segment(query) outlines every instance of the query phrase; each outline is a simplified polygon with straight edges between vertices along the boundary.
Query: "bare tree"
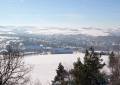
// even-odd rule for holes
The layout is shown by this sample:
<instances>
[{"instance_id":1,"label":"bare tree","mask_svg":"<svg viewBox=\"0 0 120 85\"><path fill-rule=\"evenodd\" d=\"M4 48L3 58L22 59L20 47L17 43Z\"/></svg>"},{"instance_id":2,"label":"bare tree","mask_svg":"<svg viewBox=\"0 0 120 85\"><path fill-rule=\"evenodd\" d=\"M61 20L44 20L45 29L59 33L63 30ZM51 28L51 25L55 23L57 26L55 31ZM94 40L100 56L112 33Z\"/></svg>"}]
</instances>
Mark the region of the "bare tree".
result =
<instances>
[{"instance_id":1,"label":"bare tree","mask_svg":"<svg viewBox=\"0 0 120 85\"><path fill-rule=\"evenodd\" d=\"M110 63L109 63L111 71L110 80L110 85L120 85L120 55L113 55L113 53L111 53L110 58Z\"/></svg>"},{"instance_id":2,"label":"bare tree","mask_svg":"<svg viewBox=\"0 0 120 85\"><path fill-rule=\"evenodd\" d=\"M23 59L23 57L19 51L14 52L16 51L12 52L4 52L3 55L0 56L0 85L24 85L29 81L29 77L28 79L27 74L30 70L30 68L24 64Z\"/></svg>"}]
</instances>

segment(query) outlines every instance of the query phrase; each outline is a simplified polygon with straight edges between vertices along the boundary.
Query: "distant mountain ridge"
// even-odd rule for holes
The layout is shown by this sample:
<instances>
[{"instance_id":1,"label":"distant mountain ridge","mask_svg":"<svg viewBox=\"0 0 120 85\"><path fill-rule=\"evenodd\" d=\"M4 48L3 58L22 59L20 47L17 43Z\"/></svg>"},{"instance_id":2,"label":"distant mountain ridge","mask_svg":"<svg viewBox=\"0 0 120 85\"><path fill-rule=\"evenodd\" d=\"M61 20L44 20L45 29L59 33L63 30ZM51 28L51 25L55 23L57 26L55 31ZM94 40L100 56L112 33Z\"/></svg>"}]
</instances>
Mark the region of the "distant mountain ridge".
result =
<instances>
[{"instance_id":1,"label":"distant mountain ridge","mask_svg":"<svg viewBox=\"0 0 120 85\"><path fill-rule=\"evenodd\" d=\"M59 27L43 27L45 28L30 26L0 26L0 34L43 34L47 35L52 34L60 34L69 35L73 34L71 35L81 34L91 36L109 36L107 35L116 36L120 36L120 28L110 28L106 29L100 28L87 27L81 28L69 28L65 27L67 28Z\"/></svg>"}]
</instances>

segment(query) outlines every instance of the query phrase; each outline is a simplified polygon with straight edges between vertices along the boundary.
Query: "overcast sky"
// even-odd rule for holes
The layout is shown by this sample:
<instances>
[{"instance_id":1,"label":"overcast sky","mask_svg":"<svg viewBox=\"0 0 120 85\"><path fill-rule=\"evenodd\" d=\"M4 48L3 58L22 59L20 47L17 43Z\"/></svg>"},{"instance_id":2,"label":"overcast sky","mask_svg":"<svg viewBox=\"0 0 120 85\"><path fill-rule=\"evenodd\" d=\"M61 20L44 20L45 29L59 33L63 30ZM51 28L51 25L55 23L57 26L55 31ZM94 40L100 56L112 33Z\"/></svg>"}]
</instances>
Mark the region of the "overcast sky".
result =
<instances>
[{"instance_id":1,"label":"overcast sky","mask_svg":"<svg viewBox=\"0 0 120 85\"><path fill-rule=\"evenodd\" d=\"M0 0L0 25L14 25L16 26L20 25L21 26L25 25L30 26L37 26L48 27L54 26L73 27L108 27L106 28L120 26L120 0Z\"/></svg>"}]
</instances>

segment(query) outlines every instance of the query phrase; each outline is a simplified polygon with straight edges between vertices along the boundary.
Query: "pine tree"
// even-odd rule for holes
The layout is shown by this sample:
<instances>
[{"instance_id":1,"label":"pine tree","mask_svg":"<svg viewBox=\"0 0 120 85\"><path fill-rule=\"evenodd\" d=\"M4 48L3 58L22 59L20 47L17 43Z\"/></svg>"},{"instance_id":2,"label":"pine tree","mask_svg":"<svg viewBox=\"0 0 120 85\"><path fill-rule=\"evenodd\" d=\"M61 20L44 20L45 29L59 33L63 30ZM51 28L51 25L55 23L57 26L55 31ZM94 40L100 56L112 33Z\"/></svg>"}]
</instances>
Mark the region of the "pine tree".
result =
<instances>
[{"instance_id":1,"label":"pine tree","mask_svg":"<svg viewBox=\"0 0 120 85\"><path fill-rule=\"evenodd\" d=\"M100 63L103 61L100 59L101 55L100 54L96 54L94 51L94 49L89 50L91 51L86 50L86 53L84 59L84 63L82 64L79 58L78 60L75 64L74 62L73 76L75 81L75 85L105 85L106 83L106 81L103 75L100 71L100 69L102 69L105 64Z\"/></svg>"},{"instance_id":2,"label":"pine tree","mask_svg":"<svg viewBox=\"0 0 120 85\"><path fill-rule=\"evenodd\" d=\"M64 68L64 67L60 62L58 68L56 71L57 75L55 77L53 82L52 80L52 85L68 85L68 73Z\"/></svg>"},{"instance_id":3,"label":"pine tree","mask_svg":"<svg viewBox=\"0 0 120 85\"><path fill-rule=\"evenodd\" d=\"M79 57L77 60L78 61L74 63L74 70L73 68L72 73L74 80L74 85L82 85L82 81L84 80L84 75L85 77L84 72L84 66L81 62Z\"/></svg>"},{"instance_id":4,"label":"pine tree","mask_svg":"<svg viewBox=\"0 0 120 85\"><path fill-rule=\"evenodd\" d=\"M101 85L104 81L105 83L105 79L104 79L102 74L100 73L100 69L102 69L103 68L105 64L100 63L102 62L102 60L101 58L100 60L101 56L102 55L95 53L93 48L91 48L89 52L89 55L85 56L84 61L85 70L87 71L85 71L86 75L86 81L84 85L89 85L87 84L92 85Z\"/></svg>"}]
</instances>

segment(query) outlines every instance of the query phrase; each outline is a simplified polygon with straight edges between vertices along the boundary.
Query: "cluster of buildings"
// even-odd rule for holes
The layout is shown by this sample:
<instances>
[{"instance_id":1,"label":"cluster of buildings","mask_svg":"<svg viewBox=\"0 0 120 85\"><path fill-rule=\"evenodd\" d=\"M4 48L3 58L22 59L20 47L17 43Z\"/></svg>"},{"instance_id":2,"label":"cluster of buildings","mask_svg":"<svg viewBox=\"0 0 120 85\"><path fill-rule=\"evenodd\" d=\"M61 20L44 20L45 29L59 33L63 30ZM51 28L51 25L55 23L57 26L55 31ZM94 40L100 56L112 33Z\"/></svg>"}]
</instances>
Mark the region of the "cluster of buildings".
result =
<instances>
[{"instance_id":1,"label":"cluster of buildings","mask_svg":"<svg viewBox=\"0 0 120 85\"><path fill-rule=\"evenodd\" d=\"M73 53L73 49L71 48L58 48L48 47L41 45L28 45L30 46L25 46L25 47L24 51L27 52L41 53L45 54L49 53L54 54L72 54Z\"/></svg>"},{"instance_id":2,"label":"cluster of buildings","mask_svg":"<svg viewBox=\"0 0 120 85\"><path fill-rule=\"evenodd\" d=\"M10 50L8 51L13 50L14 51L18 50L22 52L24 52L25 55L38 54L49 54L47 53L54 54L72 54L74 50L71 48L67 48L63 47L65 48L60 48L48 47L43 45L35 44L24 45L24 43L11 41L9 43L8 41L5 45L4 49L1 50L0 53L4 53L2 52L6 51Z\"/></svg>"}]
</instances>

